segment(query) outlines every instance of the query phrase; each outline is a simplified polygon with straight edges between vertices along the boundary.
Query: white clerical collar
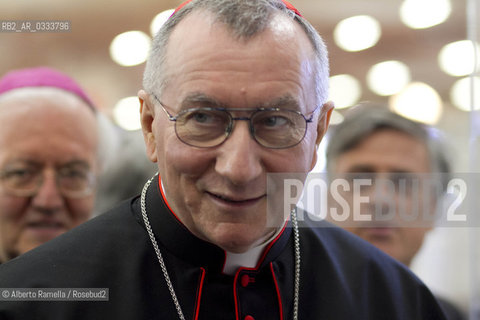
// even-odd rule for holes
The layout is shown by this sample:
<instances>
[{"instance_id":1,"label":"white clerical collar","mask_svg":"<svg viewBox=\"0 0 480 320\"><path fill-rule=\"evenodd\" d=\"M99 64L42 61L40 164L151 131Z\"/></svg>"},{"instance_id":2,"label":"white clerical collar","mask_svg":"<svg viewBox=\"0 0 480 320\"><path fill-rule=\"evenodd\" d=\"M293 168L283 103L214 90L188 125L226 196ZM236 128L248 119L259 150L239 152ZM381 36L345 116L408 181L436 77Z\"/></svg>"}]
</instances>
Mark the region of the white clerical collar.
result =
<instances>
[{"instance_id":1,"label":"white clerical collar","mask_svg":"<svg viewBox=\"0 0 480 320\"><path fill-rule=\"evenodd\" d=\"M225 264L223 269L223 273L229 275L234 275L239 267L250 268L254 268L256 267L263 252L265 248L269 243L275 239L282 230L281 226L273 235L261 244L250 249L244 253L238 253L226 252L226 259Z\"/></svg>"},{"instance_id":2,"label":"white clerical collar","mask_svg":"<svg viewBox=\"0 0 480 320\"><path fill-rule=\"evenodd\" d=\"M237 254L238 253L226 252L226 259L225 264L223 269L223 273L229 275L234 275L239 267L250 268L254 268L256 267L263 252L265 248L269 243L275 239L282 230L282 225L274 234L265 241L258 245L250 249L246 252ZM165 189L162 181L160 179L161 186L165 195Z\"/></svg>"}]
</instances>

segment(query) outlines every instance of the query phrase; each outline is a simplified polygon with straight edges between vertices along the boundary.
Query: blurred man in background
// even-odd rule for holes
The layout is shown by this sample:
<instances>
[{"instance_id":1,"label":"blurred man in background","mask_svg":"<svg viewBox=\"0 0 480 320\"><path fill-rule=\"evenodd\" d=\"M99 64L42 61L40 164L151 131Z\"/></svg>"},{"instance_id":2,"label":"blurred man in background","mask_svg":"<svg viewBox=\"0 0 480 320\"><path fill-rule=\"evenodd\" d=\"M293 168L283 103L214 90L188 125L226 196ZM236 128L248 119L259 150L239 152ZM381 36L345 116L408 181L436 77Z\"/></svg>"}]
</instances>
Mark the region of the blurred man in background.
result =
<instances>
[{"instance_id":1,"label":"blurred man in background","mask_svg":"<svg viewBox=\"0 0 480 320\"><path fill-rule=\"evenodd\" d=\"M392 257L409 266L422 245L426 234L433 226L434 221L421 221L422 217L435 216L441 193L433 192L429 193L410 190L415 180L424 178L437 180L442 192L450 172L450 167L438 136L433 129L389 111L386 107L363 105L354 108L347 113L343 122L332 129L327 150L327 169L330 180L337 178L347 178L349 182L355 179L370 179L378 184L367 187L373 190L380 183L390 182L390 186L395 186L399 192L402 179L405 184L402 195L383 194L379 196L363 187L364 195L370 195L369 200L359 207L362 214L377 214L384 217L396 210L415 212L417 204L430 212L418 215L418 219L411 221L403 221L397 217L380 221L346 221L346 224L338 223L346 229L374 245ZM447 301L439 299L450 319L463 319L459 312ZM355 196L351 194L345 197L353 209ZM394 206L387 202L387 198L395 201ZM350 187L350 193L354 193L354 188Z\"/></svg>"}]
</instances>

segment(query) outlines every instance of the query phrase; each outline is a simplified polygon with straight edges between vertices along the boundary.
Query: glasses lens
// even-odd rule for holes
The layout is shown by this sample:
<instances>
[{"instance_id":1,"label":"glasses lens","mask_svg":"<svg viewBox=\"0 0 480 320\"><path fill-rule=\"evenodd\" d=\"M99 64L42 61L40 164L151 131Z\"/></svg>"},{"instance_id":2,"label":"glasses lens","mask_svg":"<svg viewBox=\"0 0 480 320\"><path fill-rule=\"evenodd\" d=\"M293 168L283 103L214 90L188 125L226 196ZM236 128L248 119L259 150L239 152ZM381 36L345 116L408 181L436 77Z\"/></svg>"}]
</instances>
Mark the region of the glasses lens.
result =
<instances>
[{"instance_id":1,"label":"glasses lens","mask_svg":"<svg viewBox=\"0 0 480 320\"><path fill-rule=\"evenodd\" d=\"M212 147L221 144L226 138L228 134L227 130L232 122L231 118L227 112L221 110L217 110L206 108L198 108L196 109L188 109L178 114L175 126L176 134L180 140L187 144L198 147Z\"/></svg>"},{"instance_id":2,"label":"glasses lens","mask_svg":"<svg viewBox=\"0 0 480 320\"><path fill-rule=\"evenodd\" d=\"M92 173L86 169L73 167L75 168L62 168L58 173L58 185L63 194L67 196L72 198L81 197L91 194L93 190L94 181L94 177Z\"/></svg>"},{"instance_id":3,"label":"glasses lens","mask_svg":"<svg viewBox=\"0 0 480 320\"><path fill-rule=\"evenodd\" d=\"M262 145L269 148L286 148L291 147L299 143L304 137L306 130L306 120L302 115L292 110L264 110L255 112L251 120L252 122L255 139Z\"/></svg>"},{"instance_id":4,"label":"glasses lens","mask_svg":"<svg viewBox=\"0 0 480 320\"><path fill-rule=\"evenodd\" d=\"M13 167L5 170L1 173L0 178L2 188L9 194L21 197L28 197L33 196L38 193L44 182L44 174L43 170L39 169L17 167ZM93 173L86 169L63 168L56 172L57 178L57 187L60 193L66 197L75 198L84 197L92 193L95 180Z\"/></svg>"},{"instance_id":5,"label":"glasses lens","mask_svg":"<svg viewBox=\"0 0 480 320\"><path fill-rule=\"evenodd\" d=\"M1 180L3 188L10 193L19 196L27 196L34 192L37 189L38 183L41 178L41 176L38 171L27 168L13 166L13 167L5 170L1 175Z\"/></svg>"}]
</instances>

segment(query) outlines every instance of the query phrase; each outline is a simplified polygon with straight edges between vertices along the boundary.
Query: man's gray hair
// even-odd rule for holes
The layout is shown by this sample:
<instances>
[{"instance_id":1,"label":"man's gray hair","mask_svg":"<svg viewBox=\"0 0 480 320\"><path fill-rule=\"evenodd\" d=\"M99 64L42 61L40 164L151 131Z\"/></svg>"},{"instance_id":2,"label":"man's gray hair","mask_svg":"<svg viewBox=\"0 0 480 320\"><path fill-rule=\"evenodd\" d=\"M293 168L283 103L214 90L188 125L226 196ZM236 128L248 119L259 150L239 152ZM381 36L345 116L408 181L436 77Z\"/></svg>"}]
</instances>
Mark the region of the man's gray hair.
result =
<instances>
[{"instance_id":1,"label":"man's gray hair","mask_svg":"<svg viewBox=\"0 0 480 320\"><path fill-rule=\"evenodd\" d=\"M389 110L386 106L368 105L361 105L353 108L347 112L343 122L329 130L329 141L326 152L327 164L327 171L329 175L334 175L336 161L341 155L354 148L360 143L377 131L385 129L397 130L414 138L424 144L428 152L430 163L431 173L444 173L444 185L451 171L450 162L445 152L441 134L437 129L405 118Z\"/></svg>"},{"instance_id":2,"label":"man's gray hair","mask_svg":"<svg viewBox=\"0 0 480 320\"><path fill-rule=\"evenodd\" d=\"M167 21L158 32L154 38L151 51L145 69L143 81L143 87L149 93L161 94L168 80L165 76L165 64L168 41L171 34L178 23L193 11L204 10L213 14L214 21L224 23L231 31L233 36L238 39L248 40L266 29L273 18L276 14L281 14L297 22L304 30L312 45L315 57L313 73L317 106L324 104L328 97L329 64L326 46L316 30L307 20L295 14L292 10L288 9L281 0L194 0L182 8L171 17Z\"/></svg>"}]
</instances>

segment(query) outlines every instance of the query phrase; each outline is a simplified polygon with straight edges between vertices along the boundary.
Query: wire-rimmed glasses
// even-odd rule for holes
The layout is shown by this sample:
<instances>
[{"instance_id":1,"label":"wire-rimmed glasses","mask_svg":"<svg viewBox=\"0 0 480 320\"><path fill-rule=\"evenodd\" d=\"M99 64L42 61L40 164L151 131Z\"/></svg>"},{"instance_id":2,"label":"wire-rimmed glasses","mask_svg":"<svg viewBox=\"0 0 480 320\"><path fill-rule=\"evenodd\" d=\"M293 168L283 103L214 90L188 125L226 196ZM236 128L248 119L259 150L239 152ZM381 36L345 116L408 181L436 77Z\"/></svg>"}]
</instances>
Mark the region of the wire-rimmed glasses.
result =
<instances>
[{"instance_id":1,"label":"wire-rimmed glasses","mask_svg":"<svg viewBox=\"0 0 480 320\"><path fill-rule=\"evenodd\" d=\"M24 166L13 165L0 171L0 186L9 194L21 197L28 197L36 195L40 189L45 179L46 169ZM96 181L95 174L87 169L83 169L66 167L53 170L57 187L60 193L64 196L70 198L80 198L88 196L92 194L95 186Z\"/></svg>"},{"instance_id":2,"label":"wire-rimmed glasses","mask_svg":"<svg viewBox=\"0 0 480 320\"><path fill-rule=\"evenodd\" d=\"M318 105L308 118L300 112L296 110L281 108L235 108L229 109L225 108L207 107L189 108L181 111L175 116L171 115L167 110L165 105L154 95L153 95L160 105L170 121L175 121L175 131L178 138L184 143L191 146L203 148L215 147L225 142L232 132L234 127L234 121L243 120L249 122L249 128L251 135L256 142L267 148L278 149L289 148L294 146L301 142L305 136L307 128L307 124L313 121L313 116L318 109ZM246 112L251 111L250 117L234 117L231 112Z\"/></svg>"}]
</instances>

